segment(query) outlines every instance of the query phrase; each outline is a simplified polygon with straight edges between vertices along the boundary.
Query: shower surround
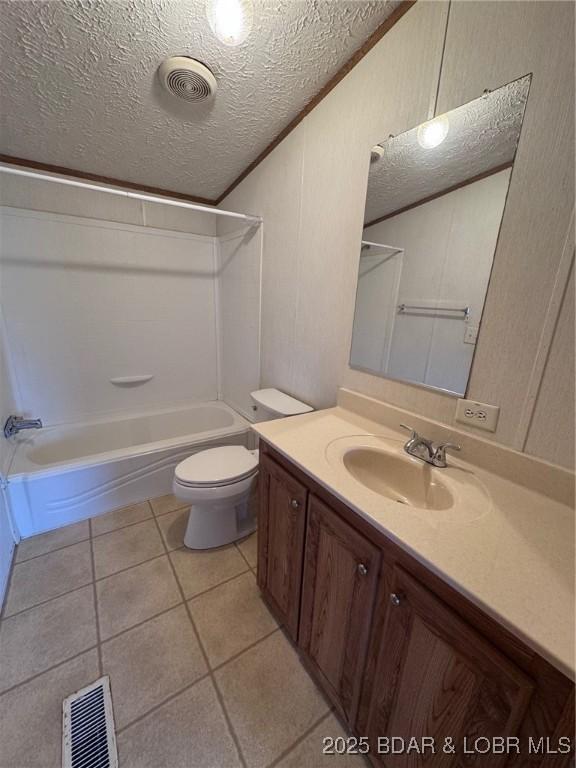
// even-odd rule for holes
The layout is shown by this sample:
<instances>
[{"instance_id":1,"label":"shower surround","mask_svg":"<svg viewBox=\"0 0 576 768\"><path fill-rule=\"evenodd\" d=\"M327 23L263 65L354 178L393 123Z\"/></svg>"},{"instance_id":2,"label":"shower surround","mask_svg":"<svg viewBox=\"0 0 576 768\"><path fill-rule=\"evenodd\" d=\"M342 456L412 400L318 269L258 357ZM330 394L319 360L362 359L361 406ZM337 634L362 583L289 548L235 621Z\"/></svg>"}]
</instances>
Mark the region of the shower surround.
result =
<instances>
[{"instance_id":1,"label":"shower surround","mask_svg":"<svg viewBox=\"0 0 576 768\"><path fill-rule=\"evenodd\" d=\"M8 192L9 204L0 208L0 293L7 362L14 412L43 418L44 431L11 439L1 472L8 477L8 494L19 535L29 536L111 508L170 491L168 478L176 461L202 447L230 442L245 444L250 413L249 392L259 386L261 232L239 224L225 237L218 238L214 215L161 209L166 207L116 199L115 218L93 218L92 201L96 211L111 208L105 194L73 190L72 195L81 201L74 206L71 191L48 185L57 203L51 211L19 208L18 184L28 184L26 200L36 207L50 207L38 192L42 182L16 180ZM102 438L98 461L87 446L97 430ZM75 453L59 462L57 445L63 440ZM37 459L47 444L57 452L45 462ZM121 424L127 438L120 451L115 444ZM92 470L79 475L79 464ZM164 435L166 420L173 426Z\"/></svg>"}]
</instances>

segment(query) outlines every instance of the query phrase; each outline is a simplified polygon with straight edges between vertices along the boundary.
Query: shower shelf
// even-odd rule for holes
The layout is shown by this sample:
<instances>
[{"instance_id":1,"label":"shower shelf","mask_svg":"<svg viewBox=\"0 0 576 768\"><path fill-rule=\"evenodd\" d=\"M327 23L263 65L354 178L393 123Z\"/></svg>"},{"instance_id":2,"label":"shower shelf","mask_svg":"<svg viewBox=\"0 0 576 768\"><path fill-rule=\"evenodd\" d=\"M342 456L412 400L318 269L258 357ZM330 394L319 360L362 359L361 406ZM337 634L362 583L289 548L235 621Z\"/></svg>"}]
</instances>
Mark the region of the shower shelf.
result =
<instances>
[{"instance_id":1,"label":"shower shelf","mask_svg":"<svg viewBox=\"0 0 576 768\"><path fill-rule=\"evenodd\" d=\"M128 376L111 378L109 382L117 386L132 386L145 383L149 381L154 377L151 373L146 375Z\"/></svg>"}]
</instances>

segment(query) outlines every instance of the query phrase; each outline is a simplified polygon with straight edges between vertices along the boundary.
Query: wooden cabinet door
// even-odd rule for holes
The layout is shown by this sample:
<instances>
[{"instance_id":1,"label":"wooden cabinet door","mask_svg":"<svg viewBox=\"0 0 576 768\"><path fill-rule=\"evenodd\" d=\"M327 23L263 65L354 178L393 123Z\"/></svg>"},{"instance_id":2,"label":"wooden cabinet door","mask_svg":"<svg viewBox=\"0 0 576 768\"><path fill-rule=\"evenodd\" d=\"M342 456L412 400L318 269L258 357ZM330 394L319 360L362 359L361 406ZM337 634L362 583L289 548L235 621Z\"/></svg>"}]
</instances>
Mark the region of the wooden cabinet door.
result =
<instances>
[{"instance_id":1,"label":"wooden cabinet door","mask_svg":"<svg viewBox=\"0 0 576 768\"><path fill-rule=\"evenodd\" d=\"M533 689L531 681L481 635L419 583L399 568L395 568L392 577L391 599L380 649L368 722L372 760L389 768L428 766L432 768L460 768L479 765L495 768L510 758L505 754L463 754L464 737L470 747L477 737L514 736L526 710ZM395 755L378 754L378 737L402 737L407 745L410 738L433 737L438 753L418 756L415 752ZM450 737L456 746L456 753L443 752L444 739Z\"/></svg>"},{"instance_id":2,"label":"wooden cabinet door","mask_svg":"<svg viewBox=\"0 0 576 768\"><path fill-rule=\"evenodd\" d=\"M298 634L305 528L307 489L267 455L261 455L259 478L260 499L258 545L258 583L263 595L276 617L296 642Z\"/></svg>"},{"instance_id":3,"label":"wooden cabinet door","mask_svg":"<svg viewBox=\"0 0 576 768\"><path fill-rule=\"evenodd\" d=\"M341 519L336 513L312 495L309 502L302 599L302 613L300 627L300 644L323 684L326 691L347 721L353 723L360 693L372 613L381 557L379 549Z\"/></svg>"}]
</instances>

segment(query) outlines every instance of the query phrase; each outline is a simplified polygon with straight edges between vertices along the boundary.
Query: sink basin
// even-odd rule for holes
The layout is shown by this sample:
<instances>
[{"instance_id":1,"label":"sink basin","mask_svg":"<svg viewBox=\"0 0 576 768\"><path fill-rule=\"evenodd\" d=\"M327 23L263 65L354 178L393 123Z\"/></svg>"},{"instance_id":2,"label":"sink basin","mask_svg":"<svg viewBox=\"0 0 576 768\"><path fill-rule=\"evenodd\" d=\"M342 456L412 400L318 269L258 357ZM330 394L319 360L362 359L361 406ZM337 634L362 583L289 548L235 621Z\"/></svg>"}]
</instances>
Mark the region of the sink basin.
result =
<instances>
[{"instance_id":1,"label":"sink basin","mask_svg":"<svg viewBox=\"0 0 576 768\"><path fill-rule=\"evenodd\" d=\"M405 439L391 435L363 434L339 436L326 445L325 458L334 471L333 482L338 485L341 477L344 497L359 509L370 509L375 516L383 515L387 525L405 523L411 526L416 518L435 529L445 525L466 525L490 513L492 506L490 493L473 468L451 459L448 468L437 468L407 454L404 450Z\"/></svg>"},{"instance_id":2,"label":"sink basin","mask_svg":"<svg viewBox=\"0 0 576 768\"><path fill-rule=\"evenodd\" d=\"M344 466L355 479L369 489L389 499L415 508L433 510L445 510L454 506L454 498L446 486L440 479L438 470L428 464L392 453L368 447L358 447L346 451L342 457Z\"/></svg>"}]
</instances>

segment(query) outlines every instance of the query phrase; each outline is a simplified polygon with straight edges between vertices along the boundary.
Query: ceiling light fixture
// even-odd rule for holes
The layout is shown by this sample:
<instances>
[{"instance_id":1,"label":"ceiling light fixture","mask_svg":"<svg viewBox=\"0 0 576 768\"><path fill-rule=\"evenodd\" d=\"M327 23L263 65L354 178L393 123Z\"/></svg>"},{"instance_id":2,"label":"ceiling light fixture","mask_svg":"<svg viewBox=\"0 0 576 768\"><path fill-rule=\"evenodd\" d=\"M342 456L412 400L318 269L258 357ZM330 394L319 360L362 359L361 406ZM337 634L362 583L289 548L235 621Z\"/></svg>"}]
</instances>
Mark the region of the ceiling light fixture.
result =
<instances>
[{"instance_id":1,"label":"ceiling light fixture","mask_svg":"<svg viewBox=\"0 0 576 768\"><path fill-rule=\"evenodd\" d=\"M252 0L206 0L206 13L211 28L216 37L224 44L230 46L237 46L244 42L249 35L252 27L253 15Z\"/></svg>"},{"instance_id":2,"label":"ceiling light fixture","mask_svg":"<svg viewBox=\"0 0 576 768\"><path fill-rule=\"evenodd\" d=\"M417 139L420 146L426 149L434 148L441 144L445 139L449 130L449 121L447 115L442 115L419 126L417 133Z\"/></svg>"}]
</instances>

